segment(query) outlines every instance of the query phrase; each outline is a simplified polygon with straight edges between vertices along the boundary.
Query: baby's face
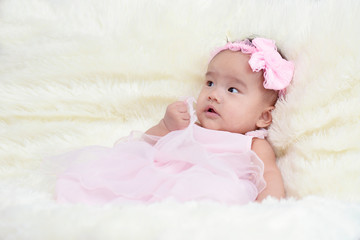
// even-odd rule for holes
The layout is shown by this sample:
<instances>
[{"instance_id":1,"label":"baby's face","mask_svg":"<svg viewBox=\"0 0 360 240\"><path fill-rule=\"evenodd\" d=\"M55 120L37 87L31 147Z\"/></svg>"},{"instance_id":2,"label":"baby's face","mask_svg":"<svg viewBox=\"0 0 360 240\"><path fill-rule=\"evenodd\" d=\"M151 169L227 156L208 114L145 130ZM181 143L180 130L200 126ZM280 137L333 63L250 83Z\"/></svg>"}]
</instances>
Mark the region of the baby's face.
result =
<instances>
[{"instance_id":1,"label":"baby's face","mask_svg":"<svg viewBox=\"0 0 360 240\"><path fill-rule=\"evenodd\" d=\"M245 134L244 133L257 129L257 122L267 104L264 100L263 95L265 90L263 86L263 72L253 72L248 63L250 56L239 52L233 52L227 49L215 56L209 64L207 71L204 85L197 100L196 113L201 126L209 129L226 131Z\"/></svg>"}]
</instances>

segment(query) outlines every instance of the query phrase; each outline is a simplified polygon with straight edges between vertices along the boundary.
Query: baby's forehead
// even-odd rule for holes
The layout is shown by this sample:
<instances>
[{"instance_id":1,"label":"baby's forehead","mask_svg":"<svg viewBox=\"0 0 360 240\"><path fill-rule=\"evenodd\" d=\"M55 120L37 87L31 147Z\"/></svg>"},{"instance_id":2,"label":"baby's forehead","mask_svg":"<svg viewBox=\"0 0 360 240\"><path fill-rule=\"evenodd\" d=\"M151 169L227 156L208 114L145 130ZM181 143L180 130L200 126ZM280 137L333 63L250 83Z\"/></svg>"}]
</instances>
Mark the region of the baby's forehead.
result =
<instances>
[{"instance_id":1,"label":"baby's forehead","mask_svg":"<svg viewBox=\"0 0 360 240\"><path fill-rule=\"evenodd\" d=\"M219 69L226 69L230 70L241 69L250 73L252 72L251 68L249 64L250 56L249 54L245 54L241 52L234 52L229 50L225 50L215 55L208 65L208 70Z\"/></svg>"},{"instance_id":2,"label":"baby's forehead","mask_svg":"<svg viewBox=\"0 0 360 240\"><path fill-rule=\"evenodd\" d=\"M228 58L234 60L236 58L241 58L249 60L251 56L251 54L244 53L240 51L233 51L226 49L228 50L224 50L218 53L214 56L212 58L210 62L209 63L220 58Z\"/></svg>"},{"instance_id":3,"label":"baby's forehead","mask_svg":"<svg viewBox=\"0 0 360 240\"><path fill-rule=\"evenodd\" d=\"M204 75L215 76L230 76L234 78L244 79L251 78L251 79L256 78L262 78L262 71L254 72L251 68L249 64L250 56L249 54L245 54L241 52L235 52L228 50L226 50L219 53L212 59L208 65L207 71Z\"/></svg>"}]
</instances>

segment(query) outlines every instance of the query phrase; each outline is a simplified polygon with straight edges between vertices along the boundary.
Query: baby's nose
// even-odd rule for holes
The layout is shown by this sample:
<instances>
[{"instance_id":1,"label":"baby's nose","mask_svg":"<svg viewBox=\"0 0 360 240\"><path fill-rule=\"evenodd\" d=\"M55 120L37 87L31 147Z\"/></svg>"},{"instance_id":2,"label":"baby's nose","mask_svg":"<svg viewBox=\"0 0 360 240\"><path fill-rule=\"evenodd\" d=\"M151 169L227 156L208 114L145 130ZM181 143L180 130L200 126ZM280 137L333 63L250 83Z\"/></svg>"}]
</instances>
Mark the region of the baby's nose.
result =
<instances>
[{"instance_id":1,"label":"baby's nose","mask_svg":"<svg viewBox=\"0 0 360 240\"><path fill-rule=\"evenodd\" d=\"M214 88L210 93L209 96L209 100L215 101L217 102L221 102L222 98L220 90L218 88Z\"/></svg>"}]
</instances>

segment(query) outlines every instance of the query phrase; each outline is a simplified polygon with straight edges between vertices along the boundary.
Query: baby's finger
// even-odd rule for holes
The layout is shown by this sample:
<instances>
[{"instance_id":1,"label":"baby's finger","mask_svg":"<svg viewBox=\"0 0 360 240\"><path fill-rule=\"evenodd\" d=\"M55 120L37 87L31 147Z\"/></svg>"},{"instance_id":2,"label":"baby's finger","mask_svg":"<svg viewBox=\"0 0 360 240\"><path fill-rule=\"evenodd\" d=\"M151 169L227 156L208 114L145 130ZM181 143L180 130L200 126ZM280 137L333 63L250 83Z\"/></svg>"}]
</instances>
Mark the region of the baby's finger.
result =
<instances>
[{"instance_id":1,"label":"baby's finger","mask_svg":"<svg viewBox=\"0 0 360 240\"><path fill-rule=\"evenodd\" d=\"M190 123L190 119L186 120L183 120L182 124L184 129L185 128L188 126L189 126Z\"/></svg>"},{"instance_id":2,"label":"baby's finger","mask_svg":"<svg viewBox=\"0 0 360 240\"><path fill-rule=\"evenodd\" d=\"M182 113L186 113L188 110L186 103L183 102L179 102L177 106L177 110Z\"/></svg>"},{"instance_id":3,"label":"baby's finger","mask_svg":"<svg viewBox=\"0 0 360 240\"><path fill-rule=\"evenodd\" d=\"M189 113L187 111L186 113L182 113L181 115L181 119L184 120L190 120L190 118L191 118Z\"/></svg>"}]
</instances>

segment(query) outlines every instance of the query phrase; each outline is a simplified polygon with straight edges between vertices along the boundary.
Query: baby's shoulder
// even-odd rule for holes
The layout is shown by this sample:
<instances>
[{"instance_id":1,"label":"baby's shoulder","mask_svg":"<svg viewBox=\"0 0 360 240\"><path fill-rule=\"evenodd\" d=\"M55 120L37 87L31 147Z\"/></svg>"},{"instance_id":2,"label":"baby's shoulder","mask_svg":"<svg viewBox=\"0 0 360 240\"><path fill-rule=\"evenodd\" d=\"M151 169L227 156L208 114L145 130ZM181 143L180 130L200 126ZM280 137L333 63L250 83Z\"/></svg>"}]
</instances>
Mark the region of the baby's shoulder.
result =
<instances>
[{"instance_id":1,"label":"baby's shoulder","mask_svg":"<svg viewBox=\"0 0 360 240\"><path fill-rule=\"evenodd\" d=\"M266 148L268 150L272 150L273 152L273 149L271 145L266 139L258 138L254 137L253 139L252 137L252 150L260 148Z\"/></svg>"},{"instance_id":2,"label":"baby's shoulder","mask_svg":"<svg viewBox=\"0 0 360 240\"><path fill-rule=\"evenodd\" d=\"M264 163L265 165L268 164L275 164L275 162L276 158L275 153L271 145L266 139L254 138L253 137L252 145L251 149L253 150Z\"/></svg>"}]
</instances>

